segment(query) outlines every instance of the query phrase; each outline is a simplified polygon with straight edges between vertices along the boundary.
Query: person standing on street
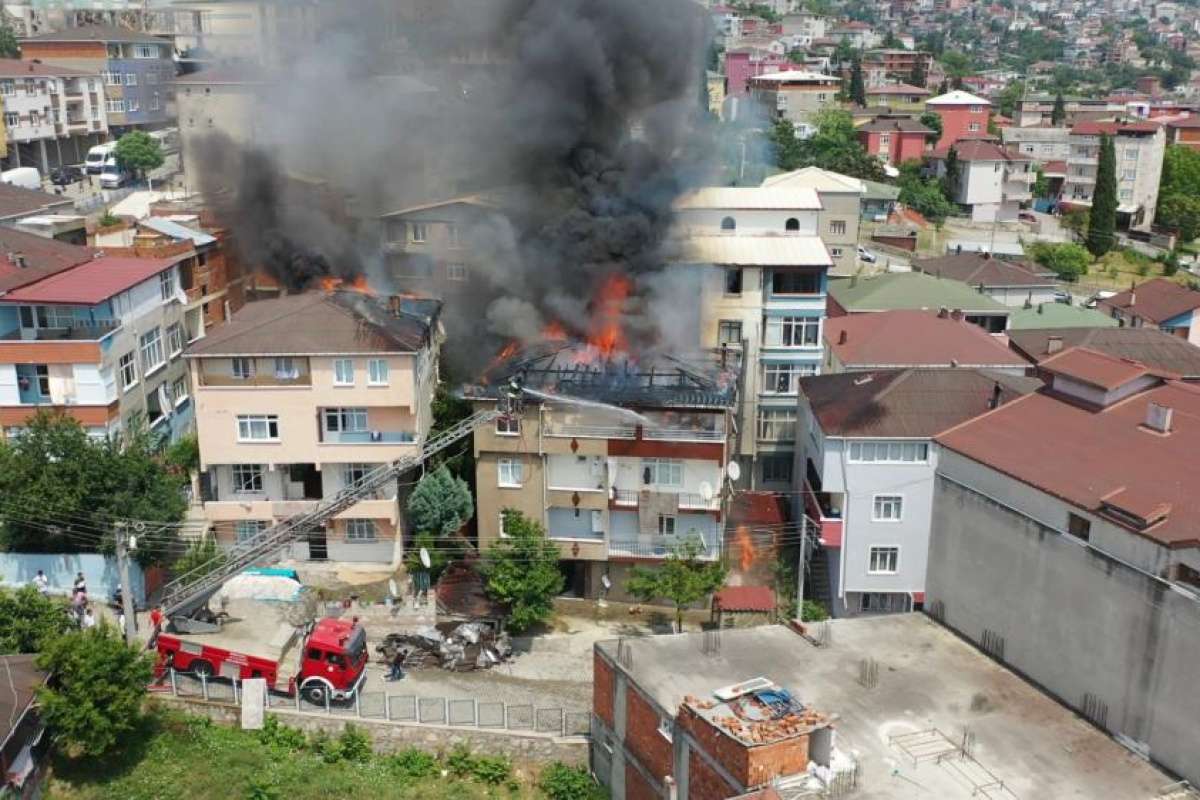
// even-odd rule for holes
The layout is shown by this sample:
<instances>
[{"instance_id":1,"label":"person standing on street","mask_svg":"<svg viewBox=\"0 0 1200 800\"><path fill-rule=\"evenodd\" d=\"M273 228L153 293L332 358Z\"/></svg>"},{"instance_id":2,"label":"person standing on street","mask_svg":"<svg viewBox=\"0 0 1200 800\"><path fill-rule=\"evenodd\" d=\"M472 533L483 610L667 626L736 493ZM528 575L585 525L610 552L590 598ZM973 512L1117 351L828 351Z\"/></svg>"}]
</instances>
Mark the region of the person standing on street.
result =
<instances>
[{"instance_id":1,"label":"person standing on street","mask_svg":"<svg viewBox=\"0 0 1200 800\"><path fill-rule=\"evenodd\" d=\"M82 571L79 571L74 581L73 588L73 594L82 594L86 596L87 591L86 584L86 580Z\"/></svg>"},{"instance_id":2,"label":"person standing on street","mask_svg":"<svg viewBox=\"0 0 1200 800\"><path fill-rule=\"evenodd\" d=\"M49 581L43 570L39 569L32 581L33 586L44 596L49 595Z\"/></svg>"},{"instance_id":3,"label":"person standing on street","mask_svg":"<svg viewBox=\"0 0 1200 800\"><path fill-rule=\"evenodd\" d=\"M390 670L386 680L392 681L399 680L404 677L403 668L405 660L405 651L398 648L392 660Z\"/></svg>"}]
</instances>

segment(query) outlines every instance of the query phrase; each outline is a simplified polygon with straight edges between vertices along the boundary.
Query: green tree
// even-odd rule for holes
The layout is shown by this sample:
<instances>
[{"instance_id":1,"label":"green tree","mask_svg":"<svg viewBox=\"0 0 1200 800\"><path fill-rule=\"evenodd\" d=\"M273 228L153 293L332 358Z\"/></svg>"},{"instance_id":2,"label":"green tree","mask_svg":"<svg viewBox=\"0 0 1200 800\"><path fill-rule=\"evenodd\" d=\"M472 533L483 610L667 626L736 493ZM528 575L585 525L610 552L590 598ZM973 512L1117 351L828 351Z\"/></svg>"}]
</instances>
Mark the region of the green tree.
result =
<instances>
[{"instance_id":1,"label":"green tree","mask_svg":"<svg viewBox=\"0 0 1200 800\"><path fill-rule=\"evenodd\" d=\"M933 111L926 111L920 115L919 121L923 126L932 130L936 134L935 139L940 139L943 132L943 122L941 116Z\"/></svg>"},{"instance_id":2,"label":"green tree","mask_svg":"<svg viewBox=\"0 0 1200 800\"><path fill-rule=\"evenodd\" d=\"M844 110L826 109L813 115L812 119L817 131L807 139L797 139L792 124L785 120L779 122L772 130L770 139L775 151L776 165L786 171L812 166L870 180L883 180L884 174L879 161L868 154L857 139L851 115Z\"/></svg>"},{"instance_id":3,"label":"green tree","mask_svg":"<svg viewBox=\"0 0 1200 800\"><path fill-rule=\"evenodd\" d=\"M1086 275L1092 259L1087 249L1075 243L1032 242L1027 249L1027 254L1036 262L1048 268L1065 281L1076 282L1081 275Z\"/></svg>"},{"instance_id":4,"label":"green tree","mask_svg":"<svg viewBox=\"0 0 1200 800\"><path fill-rule=\"evenodd\" d=\"M1049 184L1042 168L1039 166L1036 170L1036 176L1032 188L1032 193L1035 198L1045 198L1049 191Z\"/></svg>"},{"instance_id":5,"label":"green tree","mask_svg":"<svg viewBox=\"0 0 1200 800\"><path fill-rule=\"evenodd\" d=\"M940 61L945 69L947 75L951 78L959 81L971 72L972 66L970 58L962 52L956 51L947 51L942 54Z\"/></svg>"},{"instance_id":6,"label":"green tree","mask_svg":"<svg viewBox=\"0 0 1200 800\"><path fill-rule=\"evenodd\" d=\"M961 172L956 148L951 145L944 159L944 170L940 182L940 187L947 200L953 203L956 202L957 195L961 178Z\"/></svg>"},{"instance_id":7,"label":"green tree","mask_svg":"<svg viewBox=\"0 0 1200 800\"><path fill-rule=\"evenodd\" d=\"M224 564L226 560L224 553L218 546L214 537L206 536L190 545L172 566L173 572L179 576L187 575L194 580L209 574Z\"/></svg>"},{"instance_id":8,"label":"green tree","mask_svg":"<svg viewBox=\"0 0 1200 800\"><path fill-rule=\"evenodd\" d=\"M866 96L861 61L856 54L852 61L851 71L847 93L848 99L852 102L860 107L866 107Z\"/></svg>"},{"instance_id":9,"label":"green tree","mask_svg":"<svg viewBox=\"0 0 1200 800\"><path fill-rule=\"evenodd\" d=\"M834 61L839 66L849 62L854 58L855 53L847 38L843 37L837 43L834 53Z\"/></svg>"},{"instance_id":10,"label":"green tree","mask_svg":"<svg viewBox=\"0 0 1200 800\"><path fill-rule=\"evenodd\" d=\"M683 631L683 611L685 607L703 599L723 585L727 575L727 569L721 562L700 560L699 556L703 550L703 544L698 535L693 534L683 539L667 557L661 566L654 568L634 567L626 584L626 590L643 602L650 602L656 599L668 599L676 608L676 631Z\"/></svg>"},{"instance_id":11,"label":"green tree","mask_svg":"<svg viewBox=\"0 0 1200 800\"><path fill-rule=\"evenodd\" d=\"M97 757L113 751L134 731L141 718L143 699L153 671L151 656L137 646L127 646L118 631L106 622L88 630L61 635L47 642L37 660L38 666L53 676L51 684L38 690L41 717L70 755Z\"/></svg>"},{"instance_id":12,"label":"green tree","mask_svg":"<svg viewBox=\"0 0 1200 800\"><path fill-rule=\"evenodd\" d=\"M451 474L448 468L444 465L423 476L408 499L407 506L408 518L414 532L431 534L443 549L460 548L465 544L458 534L461 528L473 516L474 504L470 490L465 481Z\"/></svg>"},{"instance_id":13,"label":"green tree","mask_svg":"<svg viewBox=\"0 0 1200 800\"><path fill-rule=\"evenodd\" d=\"M1164 226L1177 229L1183 242L1190 241L1200 235L1200 191L1200 152L1183 145L1170 145L1165 152L1159 190L1159 197L1156 222Z\"/></svg>"},{"instance_id":14,"label":"green tree","mask_svg":"<svg viewBox=\"0 0 1200 800\"><path fill-rule=\"evenodd\" d=\"M1088 224L1088 210L1081 208L1077 208L1064 212L1061 218L1061 225L1074 233L1077 237L1081 238L1085 237Z\"/></svg>"},{"instance_id":15,"label":"green tree","mask_svg":"<svg viewBox=\"0 0 1200 800\"><path fill-rule=\"evenodd\" d=\"M1116 212L1117 207L1115 154L1112 138L1102 133L1096 182L1091 206L1086 244L1088 250L1097 258L1103 255L1113 248L1115 244Z\"/></svg>"},{"instance_id":16,"label":"green tree","mask_svg":"<svg viewBox=\"0 0 1200 800\"><path fill-rule=\"evenodd\" d=\"M995 104L1000 114L1007 117L1012 117L1017 109L1017 105L1024 95L1026 86L1023 81L1015 81L1007 85L999 94Z\"/></svg>"},{"instance_id":17,"label":"green tree","mask_svg":"<svg viewBox=\"0 0 1200 800\"><path fill-rule=\"evenodd\" d=\"M15 33L6 20L0 23L0 58L12 59L16 59L20 58L20 47Z\"/></svg>"},{"instance_id":18,"label":"green tree","mask_svg":"<svg viewBox=\"0 0 1200 800\"><path fill-rule=\"evenodd\" d=\"M159 142L144 131L132 131L121 136L114 151L114 155L119 165L132 174L139 175L162 166L164 162L164 156Z\"/></svg>"},{"instance_id":19,"label":"green tree","mask_svg":"<svg viewBox=\"0 0 1200 800\"><path fill-rule=\"evenodd\" d=\"M914 60L914 64L909 76L909 83L914 86L924 88L927 82L927 76L926 67L923 59L919 57Z\"/></svg>"},{"instance_id":20,"label":"green tree","mask_svg":"<svg viewBox=\"0 0 1200 800\"><path fill-rule=\"evenodd\" d=\"M1178 230L1181 242L1185 243L1191 241L1200 235L1200 196L1190 195L1178 192L1160 198L1156 220L1157 224Z\"/></svg>"},{"instance_id":21,"label":"green tree","mask_svg":"<svg viewBox=\"0 0 1200 800\"><path fill-rule=\"evenodd\" d=\"M1063 95L1060 91L1056 97L1051 113L1051 124L1056 127L1062 125L1066 120L1065 101Z\"/></svg>"},{"instance_id":22,"label":"green tree","mask_svg":"<svg viewBox=\"0 0 1200 800\"><path fill-rule=\"evenodd\" d=\"M564 578L559 569L560 552L557 545L547 539L540 524L511 509L502 511L505 537L499 539L488 549L480 566L488 594L508 607L508 627L517 633L549 618L553 612L553 598L563 590Z\"/></svg>"},{"instance_id":23,"label":"green tree","mask_svg":"<svg viewBox=\"0 0 1200 800\"><path fill-rule=\"evenodd\" d=\"M957 207L946 198L938 182L923 177L921 162L913 160L901 164L900 169L901 173L897 181L900 188L899 202L919 213L939 227L945 219L956 211Z\"/></svg>"},{"instance_id":24,"label":"green tree","mask_svg":"<svg viewBox=\"0 0 1200 800\"><path fill-rule=\"evenodd\" d=\"M74 624L68 614L62 598L44 596L32 586L25 586L14 590L0 589L0 655L38 652L46 640L73 629Z\"/></svg>"}]
</instances>

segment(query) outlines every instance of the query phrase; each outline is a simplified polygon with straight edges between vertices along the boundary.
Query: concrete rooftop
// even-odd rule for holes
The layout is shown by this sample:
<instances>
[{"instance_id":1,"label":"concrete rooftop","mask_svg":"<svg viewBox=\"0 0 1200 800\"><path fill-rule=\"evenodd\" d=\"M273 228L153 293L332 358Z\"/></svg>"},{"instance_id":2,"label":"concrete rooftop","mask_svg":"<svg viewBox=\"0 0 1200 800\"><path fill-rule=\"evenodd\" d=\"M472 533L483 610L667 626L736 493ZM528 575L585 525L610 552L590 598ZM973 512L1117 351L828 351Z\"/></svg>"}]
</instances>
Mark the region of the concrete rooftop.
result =
<instances>
[{"instance_id":1,"label":"concrete rooftop","mask_svg":"<svg viewBox=\"0 0 1200 800\"><path fill-rule=\"evenodd\" d=\"M806 705L840 717L835 723L837 748L852 753L862 766L857 800L917 800L982 797L996 799L1068 798L1153 798L1172 778L1134 755L1046 695L920 613L831 621L829 646L817 647L783 626L721 631L719 651L706 655L702 633L625 639L633 657L627 673L664 708L676 710L687 694L708 699L714 689L760 676L773 680ZM888 738L908 734L910 750L931 753L961 742L965 729L974 734L974 761L921 759L919 764ZM878 663L878 685L870 690L859 683L861 662L869 657ZM1004 784L973 795L973 788L990 781L989 773ZM611 641L597 644L615 661L617 642ZM931 735L915 736L934 728L950 742Z\"/></svg>"}]
</instances>

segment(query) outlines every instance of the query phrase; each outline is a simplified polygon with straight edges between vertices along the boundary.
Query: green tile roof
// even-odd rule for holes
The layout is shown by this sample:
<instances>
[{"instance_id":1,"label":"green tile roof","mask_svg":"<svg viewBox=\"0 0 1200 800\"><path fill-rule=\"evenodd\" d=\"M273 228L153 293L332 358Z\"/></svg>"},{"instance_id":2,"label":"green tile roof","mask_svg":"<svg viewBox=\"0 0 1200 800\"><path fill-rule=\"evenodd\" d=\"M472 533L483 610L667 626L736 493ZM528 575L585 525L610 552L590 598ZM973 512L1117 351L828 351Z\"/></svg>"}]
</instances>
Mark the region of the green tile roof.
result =
<instances>
[{"instance_id":1,"label":"green tile roof","mask_svg":"<svg viewBox=\"0 0 1200 800\"><path fill-rule=\"evenodd\" d=\"M1008 310L1004 305L978 292L972 287L963 282L912 272L900 273L884 273L867 277L849 278L830 278L829 293L845 310L853 312L897 310L937 310L943 307L967 311L1000 312Z\"/></svg>"},{"instance_id":2,"label":"green tile roof","mask_svg":"<svg viewBox=\"0 0 1200 800\"><path fill-rule=\"evenodd\" d=\"M864 199L869 200L897 200L900 193L900 188L892 185L863 179L862 182L866 187L867 190Z\"/></svg>"},{"instance_id":3,"label":"green tile roof","mask_svg":"<svg viewBox=\"0 0 1200 800\"><path fill-rule=\"evenodd\" d=\"M1013 330L1061 328L1114 327L1118 325L1118 321L1096 310L1057 302L1046 302L1032 308L1017 308L1010 317L1009 328Z\"/></svg>"}]
</instances>

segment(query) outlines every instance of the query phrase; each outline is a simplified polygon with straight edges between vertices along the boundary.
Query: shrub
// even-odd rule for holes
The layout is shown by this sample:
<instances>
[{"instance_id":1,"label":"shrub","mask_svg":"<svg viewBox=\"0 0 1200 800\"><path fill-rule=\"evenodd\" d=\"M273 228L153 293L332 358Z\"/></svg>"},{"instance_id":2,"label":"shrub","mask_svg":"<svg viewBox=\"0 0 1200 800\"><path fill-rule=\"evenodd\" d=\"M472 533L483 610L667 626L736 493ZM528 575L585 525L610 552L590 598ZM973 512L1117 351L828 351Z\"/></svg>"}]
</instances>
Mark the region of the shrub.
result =
<instances>
[{"instance_id":1,"label":"shrub","mask_svg":"<svg viewBox=\"0 0 1200 800\"><path fill-rule=\"evenodd\" d=\"M811 600L803 600L803 619L807 622L815 622L827 619L829 615L825 607L819 602Z\"/></svg>"},{"instance_id":2,"label":"shrub","mask_svg":"<svg viewBox=\"0 0 1200 800\"><path fill-rule=\"evenodd\" d=\"M279 796L278 790L273 783L265 779L252 779L247 787L246 800L278 800Z\"/></svg>"},{"instance_id":3,"label":"shrub","mask_svg":"<svg viewBox=\"0 0 1200 800\"><path fill-rule=\"evenodd\" d=\"M373 754L371 737L361 727L348 723L337 740L341 759L348 761L362 763L370 760Z\"/></svg>"},{"instance_id":4,"label":"shrub","mask_svg":"<svg viewBox=\"0 0 1200 800\"><path fill-rule=\"evenodd\" d=\"M512 774L512 764L505 756L479 756L474 758L471 771L472 777L481 782L492 785L498 785L509 780Z\"/></svg>"},{"instance_id":5,"label":"shrub","mask_svg":"<svg viewBox=\"0 0 1200 800\"><path fill-rule=\"evenodd\" d=\"M542 771L539 779L538 788L551 800L602 800L607 794L595 783L584 768L571 766L558 762L553 762Z\"/></svg>"},{"instance_id":6,"label":"shrub","mask_svg":"<svg viewBox=\"0 0 1200 800\"><path fill-rule=\"evenodd\" d=\"M429 777L435 774L438 768L437 761L433 756L423 751L413 748L397 752L389 761L389 765L392 771L403 778L415 780Z\"/></svg>"},{"instance_id":7,"label":"shrub","mask_svg":"<svg viewBox=\"0 0 1200 800\"><path fill-rule=\"evenodd\" d=\"M1053 271L1063 280L1074 281L1087 273L1092 258L1085 248L1073 243L1064 243L1058 244L1043 242L1034 242L1027 249L1029 256L1035 261Z\"/></svg>"},{"instance_id":8,"label":"shrub","mask_svg":"<svg viewBox=\"0 0 1200 800\"><path fill-rule=\"evenodd\" d=\"M268 716L264 722L263 728L258 731L258 740L265 745L283 750L295 751L303 749L306 743L306 737L301 730L287 726L279 722L275 716Z\"/></svg>"},{"instance_id":9,"label":"shrub","mask_svg":"<svg viewBox=\"0 0 1200 800\"><path fill-rule=\"evenodd\" d=\"M470 749L464 745L458 745L452 749L446 760L446 765L452 775L459 777L467 777L473 773L475 765L475 760L471 753Z\"/></svg>"}]
</instances>

